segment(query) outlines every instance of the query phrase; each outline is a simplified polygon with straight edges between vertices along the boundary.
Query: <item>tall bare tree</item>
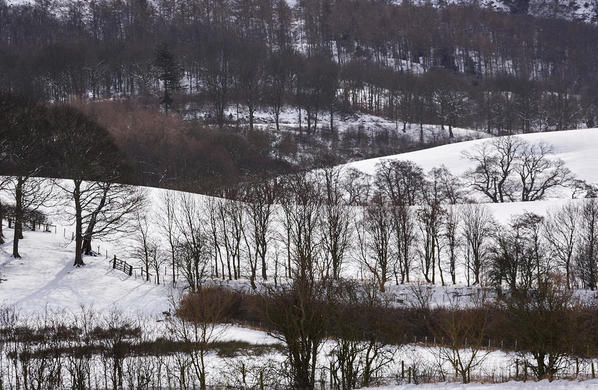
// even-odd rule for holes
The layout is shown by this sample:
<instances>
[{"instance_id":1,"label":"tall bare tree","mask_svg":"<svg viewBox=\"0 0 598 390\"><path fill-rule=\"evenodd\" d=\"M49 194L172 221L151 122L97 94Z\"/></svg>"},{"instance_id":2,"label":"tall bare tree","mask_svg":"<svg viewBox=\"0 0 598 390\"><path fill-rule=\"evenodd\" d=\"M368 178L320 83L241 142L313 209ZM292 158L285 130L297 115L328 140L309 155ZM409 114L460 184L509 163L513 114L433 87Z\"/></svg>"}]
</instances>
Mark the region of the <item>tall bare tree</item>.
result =
<instances>
[{"instance_id":1,"label":"tall bare tree","mask_svg":"<svg viewBox=\"0 0 598 390\"><path fill-rule=\"evenodd\" d=\"M380 193L374 195L369 205L363 209L363 215L360 221L356 221L356 229L359 247L358 254L359 260L371 275L381 291L385 292L385 286L390 277L393 270L395 255L392 250L392 234L393 228L392 219L392 215L389 204Z\"/></svg>"},{"instance_id":2,"label":"tall bare tree","mask_svg":"<svg viewBox=\"0 0 598 390\"><path fill-rule=\"evenodd\" d=\"M350 246L351 230L351 210L346 201L342 185L342 176L344 173L340 168L322 168L320 176L324 184L323 193L323 202L321 220L321 234L324 252L326 275L331 269L331 277L338 280L341 276L341 273L347 250Z\"/></svg>"},{"instance_id":3,"label":"tall bare tree","mask_svg":"<svg viewBox=\"0 0 598 390\"><path fill-rule=\"evenodd\" d=\"M568 289L572 288L573 270L573 262L579 236L580 222L580 210L578 206L573 203L570 203L557 210L549 213L544 228L544 235L550 246L550 252L564 269L566 278L566 285Z\"/></svg>"},{"instance_id":4,"label":"tall bare tree","mask_svg":"<svg viewBox=\"0 0 598 390\"><path fill-rule=\"evenodd\" d=\"M247 244L253 248L252 254L250 254L250 280L255 289L255 280L259 261L261 268L261 276L263 280L267 280L267 257L269 244L271 240L271 234L273 215L278 189L278 183L274 179L273 181L265 180L261 182L255 180L245 186L243 199L249 224L244 231L246 232L245 237L250 236L250 243Z\"/></svg>"},{"instance_id":5,"label":"tall bare tree","mask_svg":"<svg viewBox=\"0 0 598 390\"><path fill-rule=\"evenodd\" d=\"M489 245L492 237L492 233L495 224L492 216L487 209L482 205L466 205L463 210L463 215L462 234L467 246L468 260L466 266L467 278L468 286L470 282L470 273L473 274L473 284L476 285L480 284L482 275L487 264L487 257Z\"/></svg>"},{"instance_id":6,"label":"tall bare tree","mask_svg":"<svg viewBox=\"0 0 598 390\"><path fill-rule=\"evenodd\" d=\"M177 258L178 266L185 278L189 289L193 292L197 292L201 290L203 282L207 273L211 258L211 249L209 238L206 232L203 210L195 196L184 192L177 197L176 223L180 236L177 249Z\"/></svg>"},{"instance_id":7,"label":"tall bare tree","mask_svg":"<svg viewBox=\"0 0 598 390\"><path fill-rule=\"evenodd\" d=\"M518 153L525 147L525 143L519 137L511 136L499 137L479 145L475 146L473 151L464 153L465 157L472 162L475 166L465 174L470 179L473 189L483 194L495 203L509 201L513 201L516 197L516 192L517 184L513 176L516 169Z\"/></svg>"},{"instance_id":8,"label":"tall bare tree","mask_svg":"<svg viewBox=\"0 0 598 390\"><path fill-rule=\"evenodd\" d=\"M320 213L322 208L321 184L306 173L298 173L288 177L283 184L284 195L281 199L285 229L288 233L289 243L289 264L292 268L293 277L302 279L315 277L321 270L321 242L318 232L318 225Z\"/></svg>"}]
</instances>

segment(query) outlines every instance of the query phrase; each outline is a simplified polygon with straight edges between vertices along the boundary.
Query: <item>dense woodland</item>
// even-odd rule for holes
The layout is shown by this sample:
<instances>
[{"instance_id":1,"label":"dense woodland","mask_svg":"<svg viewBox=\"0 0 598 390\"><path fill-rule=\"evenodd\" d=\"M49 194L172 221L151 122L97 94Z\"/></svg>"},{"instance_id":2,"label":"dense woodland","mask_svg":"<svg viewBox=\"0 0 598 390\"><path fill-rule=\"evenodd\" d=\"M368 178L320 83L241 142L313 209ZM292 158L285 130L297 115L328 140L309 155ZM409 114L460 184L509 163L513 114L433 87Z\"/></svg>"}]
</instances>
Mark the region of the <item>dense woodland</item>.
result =
<instances>
[{"instance_id":1,"label":"dense woodland","mask_svg":"<svg viewBox=\"0 0 598 390\"><path fill-rule=\"evenodd\" d=\"M0 89L52 101L72 101L84 96L92 99L143 96L151 98L149 104L186 113L207 112L206 119L223 127L227 120L225 108L237 103L249 111L248 125L252 128L253 111L265 107L277 114L283 105L293 105L305 113L304 125L308 133L321 124L334 127L333 119L323 113L363 110L390 117L402 122L468 126L495 132L522 132L595 126L597 111L596 76L598 28L594 25L489 11L475 6L454 5L437 8L403 2L399 5L381 1L299 1L293 9L284 1L147 1L143 0L107 1L37 1L34 5L10 6L0 1Z\"/></svg>"}]
</instances>

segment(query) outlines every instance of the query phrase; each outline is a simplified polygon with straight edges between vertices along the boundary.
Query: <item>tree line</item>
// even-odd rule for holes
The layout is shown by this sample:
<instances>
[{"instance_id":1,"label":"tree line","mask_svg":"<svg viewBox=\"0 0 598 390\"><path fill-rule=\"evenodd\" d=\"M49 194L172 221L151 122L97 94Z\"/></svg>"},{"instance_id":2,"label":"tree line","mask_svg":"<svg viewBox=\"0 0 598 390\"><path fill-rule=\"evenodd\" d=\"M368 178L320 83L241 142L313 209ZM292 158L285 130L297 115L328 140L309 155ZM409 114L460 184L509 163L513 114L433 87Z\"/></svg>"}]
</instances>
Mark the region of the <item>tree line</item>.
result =
<instances>
[{"instance_id":1,"label":"tree line","mask_svg":"<svg viewBox=\"0 0 598 390\"><path fill-rule=\"evenodd\" d=\"M220 194L220 198L201 199L192 195L165 193L158 203L161 211L158 217L141 220L137 257L147 272L159 272L160 266L171 267L172 281L178 275L192 291L199 290L205 279L237 280L246 278L255 290L263 282L278 284L285 280L355 278L374 282L383 293L391 283L404 284L420 280L430 284L454 285L459 284L493 286L500 290L533 289L541 285L544 280L560 276L568 289L577 288L596 289L598 281L594 214L597 208L594 188L575 179L561 161L554 158L546 144L530 144L514 136L485 141L465 157L478 162L460 178L444 167L435 168L427 172L413 162L396 160L381 161L373 177L351 168L336 167L290 174L270 180L249 180ZM500 223L482 201L537 201L560 190L565 190L582 199L554 207L546 216L528 212L512 216L510 221ZM504 150L505 145L511 145L509 169L488 168L508 159L489 157ZM502 193L502 200L477 184L492 170L493 190ZM500 172L506 175L502 180L493 175Z\"/></svg>"}]
</instances>

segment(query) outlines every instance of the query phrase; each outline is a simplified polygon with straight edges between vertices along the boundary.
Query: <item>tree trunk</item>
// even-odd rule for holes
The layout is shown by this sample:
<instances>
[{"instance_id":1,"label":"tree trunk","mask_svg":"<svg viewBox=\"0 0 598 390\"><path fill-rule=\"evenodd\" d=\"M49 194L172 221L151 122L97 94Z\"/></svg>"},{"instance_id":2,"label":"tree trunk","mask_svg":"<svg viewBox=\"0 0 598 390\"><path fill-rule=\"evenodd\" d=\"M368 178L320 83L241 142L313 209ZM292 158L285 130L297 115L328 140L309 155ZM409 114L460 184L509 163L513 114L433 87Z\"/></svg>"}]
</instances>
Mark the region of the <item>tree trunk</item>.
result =
<instances>
[{"instance_id":1,"label":"tree trunk","mask_svg":"<svg viewBox=\"0 0 598 390\"><path fill-rule=\"evenodd\" d=\"M266 254L262 247L262 250L260 254L261 261L262 277L263 280L267 280L267 273Z\"/></svg>"},{"instance_id":2,"label":"tree trunk","mask_svg":"<svg viewBox=\"0 0 598 390\"><path fill-rule=\"evenodd\" d=\"M17 183L15 189L15 214L14 216L15 220L14 227L13 248L13 252L12 254L14 258L21 258L19 251L19 241L22 237L22 230L23 208L22 200L23 194L23 184L25 180L21 175L17 179Z\"/></svg>"},{"instance_id":3,"label":"tree trunk","mask_svg":"<svg viewBox=\"0 0 598 390\"><path fill-rule=\"evenodd\" d=\"M98 205L95 210L91 214L89 223L83 236L82 250L85 255L92 255L92 239L94 232L95 226L97 222L97 217L99 213L103 208L105 206L107 194L109 190L109 186L103 190L102 197Z\"/></svg>"},{"instance_id":4,"label":"tree trunk","mask_svg":"<svg viewBox=\"0 0 598 390\"><path fill-rule=\"evenodd\" d=\"M3 231L3 227L2 223L4 216L4 212L2 203L0 200L0 245L5 243L4 238Z\"/></svg>"},{"instance_id":5,"label":"tree trunk","mask_svg":"<svg viewBox=\"0 0 598 390\"><path fill-rule=\"evenodd\" d=\"M80 187L81 185L81 180L74 180L74 184L73 197L75 204L75 217L76 223L75 230L75 255L74 266L79 267L85 265L82 258L82 247L83 243L82 228L82 212Z\"/></svg>"}]
</instances>

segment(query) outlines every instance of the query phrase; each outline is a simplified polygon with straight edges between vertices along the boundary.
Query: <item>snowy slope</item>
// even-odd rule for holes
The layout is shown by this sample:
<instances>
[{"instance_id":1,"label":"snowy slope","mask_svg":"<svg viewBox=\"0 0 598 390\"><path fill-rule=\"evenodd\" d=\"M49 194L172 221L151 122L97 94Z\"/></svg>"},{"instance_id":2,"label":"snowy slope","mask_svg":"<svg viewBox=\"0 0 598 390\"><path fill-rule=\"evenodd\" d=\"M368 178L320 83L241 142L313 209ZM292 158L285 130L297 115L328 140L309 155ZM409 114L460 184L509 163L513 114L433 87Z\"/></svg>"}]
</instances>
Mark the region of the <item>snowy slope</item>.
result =
<instances>
[{"instance_id":1,"label":"snowy slope","mask_svg":"<svg viewBox=\"0 0 598 390\"><path fill-rule=\"evenodd\" d=\"M554 157L562 159L570 170L579 178L592 183L598 183L598 132L598 128L590 129L537 133L520 135L520 137L532 143L544 142L552 145L554 152ZM482 140L475 140L466 142L456 143L423 150L396 155L353 162L345 165L346 167L355 168L369 174L375 174L376 166L380 161L393 159L413 161L427 171L435 167L446 166L454 175L461 175L472 166L462 154L472 150L475 146L488 141Z\"/></svg>"},{"instance_id":2,"label":"snowy slope","mask_svg":"<svg viewBox=\"0 0 598 390\"><path fill-rule=\"evenodd\" d=\"M0 276L3 280L0 284L0 306L14 306L25 315L35 313L63 311L70 313L78 311L84 306L102 312L116 310L130 314L153 315L168 310L172 293L168 287L145 282L112 269L109 260L102 256L85 258L86 266L82 268L73 268L73 245L63 238L63 230L52 232L24 232L25 239L20 242L21 259L15 259L11 257L13 230L5 228L7 243L0 247Z\"/></svg>"}]
</instances>

